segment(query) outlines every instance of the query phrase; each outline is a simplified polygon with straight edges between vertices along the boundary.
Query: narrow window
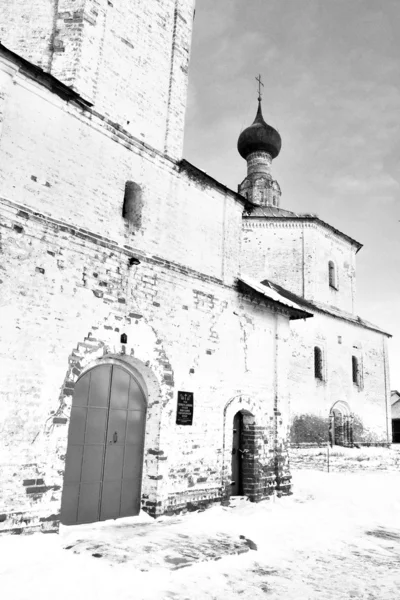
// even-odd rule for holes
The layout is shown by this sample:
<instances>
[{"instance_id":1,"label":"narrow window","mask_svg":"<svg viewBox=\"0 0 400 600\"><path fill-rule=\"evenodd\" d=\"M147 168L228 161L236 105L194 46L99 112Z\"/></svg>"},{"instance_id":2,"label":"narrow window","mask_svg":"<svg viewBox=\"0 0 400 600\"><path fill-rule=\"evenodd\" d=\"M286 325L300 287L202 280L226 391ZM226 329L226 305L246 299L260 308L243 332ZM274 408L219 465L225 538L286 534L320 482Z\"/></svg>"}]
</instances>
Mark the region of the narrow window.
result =
<instances>
[{"instance_id":1,"label":"narrow window","mask_svg":"<svg viewBox=\"0 0 400 600\"><path fill-rule=\"evenodd\" d=\"M318 346L314 347L314 374L316 379L323 380L322 350Z\"/></svg>"},{"instance_id":2,"label":"narrow window","mask_svg":"<svg viewBox=\"0 0 400 600\"><path fill-rule=\"evenodd\" d=\"M122 214L123 218L131 224L137 229L141 228L142 214L142 191L140 186L136 183L132 181L127 181L125 185L125 190Z\"/></svg>"},{"instance_id":3,"label":"narrow window","mask_svg":"<svg viewBox=\"0 0 400 600\"><path fill-rule=\"evenodd\" d=\"M336 269L335 265L333 261L329 261L328 267L329 275L329 286L335 289L338 289L337 276Z\"/></svg>"},{"instance_id":4,"label":"narrow window","mask_svg":"<svg viewBox=\"0 0 400 600\"><path fill-rule=\"evenodd\" d=\"M359 372L359 363L357 357L353 355L352 358L352 379L353 383L359 386L360 381Z\"/></svg>"}]
</instances>

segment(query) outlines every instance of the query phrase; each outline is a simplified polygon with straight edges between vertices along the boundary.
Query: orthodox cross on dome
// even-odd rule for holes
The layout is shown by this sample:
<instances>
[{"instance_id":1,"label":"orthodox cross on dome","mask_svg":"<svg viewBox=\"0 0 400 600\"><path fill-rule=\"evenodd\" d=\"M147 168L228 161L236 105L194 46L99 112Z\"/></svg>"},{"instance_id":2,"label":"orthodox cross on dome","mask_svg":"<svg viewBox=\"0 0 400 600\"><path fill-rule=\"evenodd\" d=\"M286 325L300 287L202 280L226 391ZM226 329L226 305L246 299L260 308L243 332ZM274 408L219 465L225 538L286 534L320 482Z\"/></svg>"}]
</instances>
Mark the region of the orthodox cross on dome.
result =
<instances>
[{"instance_id":1,"label":"orthodox cross on dome","mask_svg":"<svg viewBox=\"0 0 400 600\"><path fill-rule=\"evenodd\" d=\"M261 76L259 73L259 76L255 78L258 83L258 98L259 102L261 102L262 96L262 92L261 87L264 87L264 85L262 82Z\"/></svg>"}]
</instances>

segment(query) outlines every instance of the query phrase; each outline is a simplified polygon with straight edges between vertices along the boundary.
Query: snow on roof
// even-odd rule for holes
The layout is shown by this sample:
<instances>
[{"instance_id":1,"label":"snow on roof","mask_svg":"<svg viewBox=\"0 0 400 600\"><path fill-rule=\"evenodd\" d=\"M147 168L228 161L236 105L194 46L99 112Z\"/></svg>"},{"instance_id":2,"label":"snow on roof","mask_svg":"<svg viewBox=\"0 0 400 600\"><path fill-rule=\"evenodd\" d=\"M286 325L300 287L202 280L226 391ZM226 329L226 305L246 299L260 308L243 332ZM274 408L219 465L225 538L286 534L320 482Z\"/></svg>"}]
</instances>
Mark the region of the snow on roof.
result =
<instances>
[{"instance_id":1,"label":"snow on roof","mask_svg":"<svg viewBox=\"0 0 400 600\"><path fill-rule=\"evenodd\" d=\"M392 390L391 393L391 402L392 406L400 401L400 393L396 390Z\"/></svg>"},{"instance_id":2,"label":"snow on roof","mask_svg":"<svg viewBox=\"0 0 400 600\"><path fill-rule=\"evenodd\" d=\"M241 275L238 279L240 283L246 287L251 289L269 300L284 306L287 309L289 309L291 320L309 318L313 316L312 313L307 312L296 303L286 298L276 290L269 288L248 276L246 275Z\"/></svg>"},{"instance_id":3,"label":"snow on roof","mask_svg":"<svg viewBox=\"0 0 400 600\"><path fill-rule=\"evenodd\" d=\"M316 311L325 313L337 318L340 318L354 324L383 334L388 337L392 337L392 335L379 327L365 320L358 316L351 313L348 313L330 305L328 306L315 300L310 300L299 296L277 284L266 279L261 283L262 287L266 287L274 290L300 307L304 307L312 311Z\"/></svg>"}]
</instances>

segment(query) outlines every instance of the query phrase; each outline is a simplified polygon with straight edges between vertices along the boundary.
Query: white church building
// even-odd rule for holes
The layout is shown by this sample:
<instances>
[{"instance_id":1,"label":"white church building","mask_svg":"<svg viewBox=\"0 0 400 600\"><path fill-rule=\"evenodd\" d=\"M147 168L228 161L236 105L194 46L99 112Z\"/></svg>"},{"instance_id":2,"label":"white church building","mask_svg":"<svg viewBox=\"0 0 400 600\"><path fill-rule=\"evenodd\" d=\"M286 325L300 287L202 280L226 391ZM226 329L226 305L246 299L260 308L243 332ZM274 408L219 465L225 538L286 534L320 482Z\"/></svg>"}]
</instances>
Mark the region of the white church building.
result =
<instances>
[{"instance_id":1,"label":"white church building","mask_svg":"<svg viewBox=\"0 0 400 600\"><path fill-rule=\"evenodd\" d=\"M247 162L248 174L235 192L184 160L182 152L194 0L108 0L50 3L34 0L2 0L0 7L0 376L0 532L56 531L60 522L69 525L136 515L141 507L155 517L242 495L258 502L273 493L292 493L288 445L315 444L390 444L389 384L386 333L355 315L355 256L361 244L314 216L297 214L281 208L281 190L269 171L281 148L280 134L263 120L260 103L256 118L239 136L238 150Z\"/></svg>"}]
</instances>

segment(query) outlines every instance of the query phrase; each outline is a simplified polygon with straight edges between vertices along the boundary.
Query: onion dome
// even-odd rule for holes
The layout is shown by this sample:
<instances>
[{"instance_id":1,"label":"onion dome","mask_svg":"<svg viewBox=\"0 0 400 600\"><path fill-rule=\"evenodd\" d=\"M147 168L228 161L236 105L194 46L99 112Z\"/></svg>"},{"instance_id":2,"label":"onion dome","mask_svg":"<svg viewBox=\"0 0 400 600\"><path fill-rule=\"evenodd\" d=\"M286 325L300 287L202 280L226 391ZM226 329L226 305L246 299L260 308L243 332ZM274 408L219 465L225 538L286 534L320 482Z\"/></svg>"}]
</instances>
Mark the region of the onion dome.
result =
<instances>
[{"instance_id":1,"label":"onion dome","mask_svg":"<svg viewBox=\"0 0 400 600\"><path fill-rule=\"evenodd\" d=\"M239 137L237 147L241 156L245 159L253 152L267 152L273 159L277 157L281 149L281 138L279 133L272 127L265 122L262 113L260 99L256 117L252 125L243 130Z\"/></svg>"}]
</instances>

